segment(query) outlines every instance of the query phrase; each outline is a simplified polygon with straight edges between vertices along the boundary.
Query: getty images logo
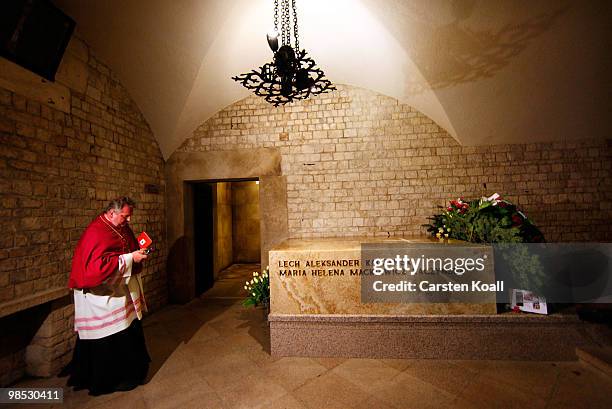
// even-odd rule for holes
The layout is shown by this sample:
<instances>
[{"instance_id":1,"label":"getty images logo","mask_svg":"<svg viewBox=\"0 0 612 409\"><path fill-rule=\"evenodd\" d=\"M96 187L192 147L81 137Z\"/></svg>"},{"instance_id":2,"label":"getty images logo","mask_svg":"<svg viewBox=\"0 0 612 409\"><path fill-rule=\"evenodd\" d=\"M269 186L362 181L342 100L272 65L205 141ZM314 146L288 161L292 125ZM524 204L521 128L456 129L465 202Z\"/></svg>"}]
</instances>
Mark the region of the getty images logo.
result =
<instances>
[{"instance_id":1,"label":"getty images logo","mask_svg":"<svg viewBox=\"0 0 612 409\"><path fill-rule=\"evenodd\" d=\"M405 272L411 275L415 275L418 271L435 272L453 272L457 275L462 275L466 272L477 271L483 271L485 267L486 254L479 258L465 257L426 257L424 254L419 257L409 257L407 254L402 256L398 254L393 258L377 258L373 259L373 266L372 273L375 275L381 275L387 272Z\"/></svg>"}]
</instances>

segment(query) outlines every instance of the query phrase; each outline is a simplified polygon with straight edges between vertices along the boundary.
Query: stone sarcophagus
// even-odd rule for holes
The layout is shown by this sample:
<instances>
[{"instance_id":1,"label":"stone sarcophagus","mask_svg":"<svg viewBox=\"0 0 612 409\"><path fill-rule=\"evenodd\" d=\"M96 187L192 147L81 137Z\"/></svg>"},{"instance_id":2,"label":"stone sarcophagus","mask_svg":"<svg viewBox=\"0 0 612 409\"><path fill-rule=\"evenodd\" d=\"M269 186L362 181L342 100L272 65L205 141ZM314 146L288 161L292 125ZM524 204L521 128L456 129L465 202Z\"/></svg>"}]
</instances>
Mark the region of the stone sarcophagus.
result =
<instances>
[{"instance_id":1,"label":"stone sarcophagus","mask_svg":"<svg viewBox=\"0 0 612 409\"><path fill-rule=\"evenodd\" d=\"M482 271L478 272L478 280L467 280L471 286L471 281L478 281L482 284L495 283L492 250L490 246L469 244L452 241L441 242L436 239L423 238L407 239L315 239L287 240L270 252L271 313L296 315L307 314L358 314L381 315L466 314L496 314L496 291L481 291L473 297L459 297L441 285L437 276L435 281L431 275L411 274L417 262L423 267L434 256L442 261L449 258L449 251L459 246L462 253L484 258ZM394 262L389 264L395 275L375 274L376 259L384 258ZM389 291L390 285L404 286L404 291L398 287ZM414 291L408 292L410 285L414 286ZM435 260L429 266L435 266ZM380 264L379 269L386 267Z\"/></svg>"},{"instance_id":2,"label":"stone sarcophagus","mask_svg":"<svg viewBox=\"0 0 612 409\"><path fill-rule=\"evenodd\" d=\"M497 314L497 296L508 293L503 282L495 279L493 249L489 246L419 237L390 239L360 238L290 239L273 248L269 254L271 303L269 318L272 356L322 356L380 358L575 360L574 348L584 342L578 329L579 323L575 315L538 316L512 313Z\"/></svg>"}]
</instances>

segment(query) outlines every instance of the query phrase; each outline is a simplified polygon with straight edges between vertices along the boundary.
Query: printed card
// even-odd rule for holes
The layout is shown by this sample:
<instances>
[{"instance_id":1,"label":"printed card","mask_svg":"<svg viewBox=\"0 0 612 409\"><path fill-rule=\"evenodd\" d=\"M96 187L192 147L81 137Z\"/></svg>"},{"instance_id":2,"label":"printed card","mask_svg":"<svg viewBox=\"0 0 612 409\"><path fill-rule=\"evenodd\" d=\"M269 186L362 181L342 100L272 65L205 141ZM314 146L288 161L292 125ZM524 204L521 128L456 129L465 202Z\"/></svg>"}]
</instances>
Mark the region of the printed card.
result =
<instances>
[{"instance_id":1,"label":"printed card","mask_svg":"<svg viewBox=\"0 0 612 409\"><path fill-rule=\"evenodd\" d=\"M513 289L512 292L512 296L511 305L513 309L517 307L520 311L547 315L547 304L545 298L527 290Z\"/></svg>"}]
</instances>

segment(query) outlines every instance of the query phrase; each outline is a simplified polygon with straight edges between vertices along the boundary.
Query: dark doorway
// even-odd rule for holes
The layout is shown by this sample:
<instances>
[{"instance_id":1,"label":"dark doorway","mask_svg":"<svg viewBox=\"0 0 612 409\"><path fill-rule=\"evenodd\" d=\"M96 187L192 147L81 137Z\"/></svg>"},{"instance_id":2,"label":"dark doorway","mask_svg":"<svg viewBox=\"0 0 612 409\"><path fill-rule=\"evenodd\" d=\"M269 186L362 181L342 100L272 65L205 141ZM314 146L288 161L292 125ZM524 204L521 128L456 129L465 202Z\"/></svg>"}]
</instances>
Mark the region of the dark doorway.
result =
<instances>
[{"instance_id":1,"label":"dark doorway","mask_svg":"<svg viewBox=\"0 0 612 409\"><path fill-rule=\"evenodd\" d=\"M255 179L232 179L228 180L190 182L193 201L192 228L194 249L193 262L195 273L195 286L194 296L199 297L204 293L212 289L222 271L235 264L259 264L261 256L259 197L259 181ZM227 285L227 280L220 284L222 288Z\"/></svg>"},{"instance_id":2,"label":"dark doorway","mask_svg":"<svg viewBox=\"0 0 612 409\"><path fill-rule=\"evenodd\" d=\"M213 250L214 235L213 234L213 185L209 183L197 183L193 185L194 213L194 244L195 256L194 260L195 274L195 287L196 297L213 287L214 281Z\"/></svg>"}]
</instances>

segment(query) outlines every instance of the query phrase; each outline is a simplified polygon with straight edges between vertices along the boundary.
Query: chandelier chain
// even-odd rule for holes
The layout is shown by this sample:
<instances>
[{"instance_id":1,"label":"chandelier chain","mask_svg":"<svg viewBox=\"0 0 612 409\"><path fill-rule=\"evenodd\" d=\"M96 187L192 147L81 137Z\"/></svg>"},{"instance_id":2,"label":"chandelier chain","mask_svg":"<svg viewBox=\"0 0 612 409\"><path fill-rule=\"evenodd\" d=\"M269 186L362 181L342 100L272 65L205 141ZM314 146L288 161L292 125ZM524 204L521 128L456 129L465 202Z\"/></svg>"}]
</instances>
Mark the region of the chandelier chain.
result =
<instances>
[{"instance_id":1,"label":"chandelier chain","mask_svg":"<svg viewBox=\"0 0 612 409\"><path fill-rule=\"evenodd\" d=\"M291 45L291 17L290 0L286 0L286 5L285 9L286 17L286 23L287 39L287 43L290 47Z\"/></svg>"},{"instance_id":2,"label":"chandelier chain","mask_svg":"<svg viewBox=\"0 0 612 409\"><path fill-rule=\"evenodd\" d=\"M274 29L278 34L278 0L274 0Z\"/></svg>"},{"instance_id":3,"label":"chandelier chain","mask_svg":"<svg viewBox=\"0 0 612 409\"><path fill-rule=\"evenodd\" d=\"M293 15L294 23L294 33L296 46L294 51L299 52L300 50L299 44L298 27L298 22L296 6L295 0L291 0L292 2Z\"/></svg>"},{"instance_id":4,"label":"chandelier chain","mask_svg":"<svg viewBox=\"0 0 612 409\"><path fill-rule=\"evenodd\" d=\"M279 15L280 21L280 29L279 33L281 38L281 45L285 45L285 31L284 10L284 4L285 0L281 0L280 3L280 12L279 10L280 16Z\"/></svg>"},{"instance_id":5,"label":"chandelier chain","mask_svg":"<svg viewBox=\"0 0 612 409\"><path fill-rule=\"evenodd\" d=\"M287 45L291 46L290 18L289 0L282 0L282 11L283 29L282 27L283 35L283 45Z\"/></svg>"}]
</instances>

